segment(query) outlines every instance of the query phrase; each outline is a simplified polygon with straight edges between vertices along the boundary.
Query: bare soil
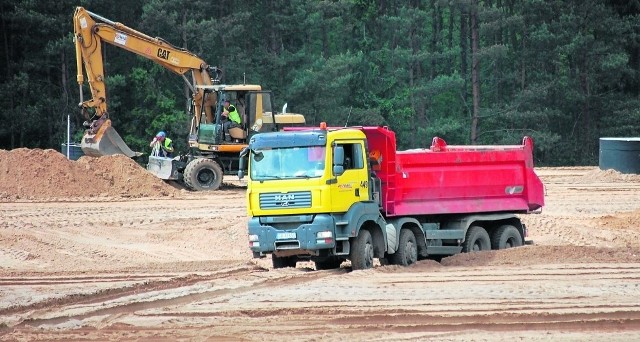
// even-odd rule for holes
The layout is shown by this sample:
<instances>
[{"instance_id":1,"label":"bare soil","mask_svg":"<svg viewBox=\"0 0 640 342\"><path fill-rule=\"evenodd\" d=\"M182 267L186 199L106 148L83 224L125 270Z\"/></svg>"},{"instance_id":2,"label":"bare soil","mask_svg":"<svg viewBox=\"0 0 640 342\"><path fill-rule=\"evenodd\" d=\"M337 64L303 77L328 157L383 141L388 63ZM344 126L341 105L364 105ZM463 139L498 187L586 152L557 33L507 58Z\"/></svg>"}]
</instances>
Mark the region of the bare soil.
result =
<instances>
[{"instance_id":1,"label":"bare soil","mask_svg":"<svg viewBox=\"0 0 640 342\"><path fill-rule=\"evenodd\" d=\"M130 159L120 156L67 160L57 151L20 149L0 152L0 341L100 340L205 341L316 341L320 340L437 341L640 341L640 177L592 167L540 168L536 170L546 185L546 205L541 213L521 216L529 231L530 245L514 249L456 255L437 262L425 259L410 267L380 266L364 271L352 271L347 261L337 270L315 271L312 263L298 263L298 267L272 270L268 259L252 259L246 239L246 213L243 181L227 177L220 191L205 193L182 191L152 176Z\"/></svg>"}]
</instances>

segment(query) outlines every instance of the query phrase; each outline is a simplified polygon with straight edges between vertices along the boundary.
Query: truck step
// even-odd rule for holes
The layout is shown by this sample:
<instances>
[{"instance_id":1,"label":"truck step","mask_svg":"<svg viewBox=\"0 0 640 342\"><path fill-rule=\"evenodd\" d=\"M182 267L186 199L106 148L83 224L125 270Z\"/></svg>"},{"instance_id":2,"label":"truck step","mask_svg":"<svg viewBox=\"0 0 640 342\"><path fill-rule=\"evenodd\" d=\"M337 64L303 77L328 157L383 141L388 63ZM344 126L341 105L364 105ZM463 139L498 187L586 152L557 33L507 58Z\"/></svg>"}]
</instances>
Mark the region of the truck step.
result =
<instances>
[{"instance_id":1,"label":"truck step","mask_svg":"<svg viewBox=\"0 0 640 342\"><path fill-rule=\"evenodd\" d=\"M465 231L461 229L440 229L434 230L428 229L430 230L425 230L426 240L439 239L463 239L465 236Z\"/></svg>"},{"instance_id":2,"label":"truck step","mask_svg":"<svg viewBox=\"0 0 640 342\"><path fill-rule=\"evenodd\" d=\"M459 246L427 246L427 254L430 255L453 255L461 252L463 247Z\"/></svg>"}]
</instances>

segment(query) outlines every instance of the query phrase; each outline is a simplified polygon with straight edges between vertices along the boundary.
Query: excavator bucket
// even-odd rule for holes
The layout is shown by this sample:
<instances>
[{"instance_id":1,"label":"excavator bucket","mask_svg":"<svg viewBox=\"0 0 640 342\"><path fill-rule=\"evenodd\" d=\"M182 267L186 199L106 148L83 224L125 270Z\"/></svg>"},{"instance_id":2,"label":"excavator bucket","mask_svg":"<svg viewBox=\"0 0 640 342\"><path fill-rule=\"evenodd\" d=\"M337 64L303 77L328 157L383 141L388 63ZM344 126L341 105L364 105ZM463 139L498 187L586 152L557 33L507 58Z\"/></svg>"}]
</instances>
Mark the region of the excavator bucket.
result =
<instances>
[{"instance_id":1,"label":"excavator bucket","mask_svg":"<svg viewBox=\"0 0 640 342\"><path fill-rule=\"evenodd\" d=\"M81 148L85 155L96 157L117 154L123 154L129 157L136 157L142 155L142 153L132 151L123 140L111 125L111 120L106 120L100 127L96 133L92 135L88 129L82 139Z\"/></svg>"}]
</instances>

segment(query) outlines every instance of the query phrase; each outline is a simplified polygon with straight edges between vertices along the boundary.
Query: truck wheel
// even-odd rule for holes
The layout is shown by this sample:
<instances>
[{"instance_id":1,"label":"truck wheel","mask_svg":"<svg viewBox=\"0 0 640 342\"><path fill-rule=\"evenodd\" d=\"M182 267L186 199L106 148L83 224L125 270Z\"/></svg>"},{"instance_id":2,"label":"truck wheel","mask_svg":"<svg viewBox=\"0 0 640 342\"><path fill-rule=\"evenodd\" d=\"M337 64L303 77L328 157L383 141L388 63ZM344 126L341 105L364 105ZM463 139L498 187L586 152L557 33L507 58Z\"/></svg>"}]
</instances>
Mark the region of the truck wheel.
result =
<instances>
[{"instance_id":1,"label":"truck wheel","mask_svg":"<svg viewBox=\"0 0 640 342\"><path fill-rule=\"evenodd\" d=\"M284 268L287 267L291 267L295 268L297 263L297 257L295 256L283 257L276 257L278 256L272 254L272 264L274 269Z\"/></svg>"},{"instance_id":2,"label":"truck wheel","mask_svg":"<svg viewBox=\"0 0 640 342\"><path fill-rule=\"evenodd\" d=\"M417 246L416 239L414 234L411 230L407 229L401 229L398 250L394 254L390 255L390 260L391 264L407 266L412 264L417 261Z\"/></svg>"},{"instance_id":3,"label":"truck wheel","mask_svg":"<svg viewBox=\"0 0 640 342\"><path fill-rule=\"evenodd\" d=\"M186 165L183 176L185 184L190 188L197 191L216 190L220 187L223 179L223 172L219 164L212 159L204 158L196 158Z\"/></svg>"},{"instance_id":4,"label":"truck wheel","mask_svg":"<svg viewBox=\"0 0 640 342\"><path fill-rule=\"evenodd\" d=\"M373 265L373 258L374 254L373 247L372 238L371 234L367 230L361 229L358 235L355 239L351 250L350 257L351 262L353 271L354 270L370 269Z\"/></svg>"},{"instance_id":5,"label":"truck wheel","mask_svg":"<svg viewBox=\"0 0 640 342\"><path fill-rule=\"evenodd\" d=\"M322 261L318 260L315 261L316 269L317 270L326 270L339 268L343 261L342 259L335 257L330 257L323 260Z\"/></svg>"},{"instance_id":6,"label":"truck wheel","mask_svg":"<svg viewBox=\"0 0 640 342\"><path fill-rule=\"evenodd\" d=\"M511 225L503 225L498 228L492 235L491 242L492 249L496 250L522 246L522 237L520 233L517 228Z\"/></svg>"},{"instance_id":7,"label":"truck wheel","mask_svg":"<svg viewBox=\"0 0 640 342\"><path fill-rule=\"evenodd\" d=\"M491 242L489 236L487 232L483 227L477 226L471 226L468 230L466 236L465 241L463 245L463 252L473 252L489 250L491 249Z\"/></svg>"}]
</instances>

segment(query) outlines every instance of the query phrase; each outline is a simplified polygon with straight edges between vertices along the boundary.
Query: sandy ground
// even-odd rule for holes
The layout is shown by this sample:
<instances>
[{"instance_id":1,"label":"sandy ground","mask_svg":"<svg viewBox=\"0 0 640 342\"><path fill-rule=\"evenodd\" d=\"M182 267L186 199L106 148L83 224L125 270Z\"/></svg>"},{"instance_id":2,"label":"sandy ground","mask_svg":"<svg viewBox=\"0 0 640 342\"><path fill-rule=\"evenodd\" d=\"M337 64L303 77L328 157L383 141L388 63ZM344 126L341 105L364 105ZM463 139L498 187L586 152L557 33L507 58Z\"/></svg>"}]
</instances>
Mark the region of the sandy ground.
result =
<instances>
[{"instance_id":1,"label":"sandy ground","mask_svg":"<svg viewBox=\"0 0 640 342\"><path fill-rule=\"evenodd\" d=\"M336 340L410 341L423 340L446 341L640 341L640 176L599 170L595 167L536 169L546 186L547 204L542 213L523 216L532 245L509 250L464 254L443 259L441 263L425 259L410 267L382 266L363 271L351 271L347 262L338 270L314 271L313 264L299 263L297 268L270 269L270 259L252 260L246 241L246 215L243 182L227 178L222 190L212 193L187 192L146 177L145 170L118 158L72 162L60 158L52 151L0 151L0 341L90 341L94 340L189 341L313 341ZM34 171L26 164L23 170L14 163L32 155L46 166Z\"/></svg>"}]
</instances>

